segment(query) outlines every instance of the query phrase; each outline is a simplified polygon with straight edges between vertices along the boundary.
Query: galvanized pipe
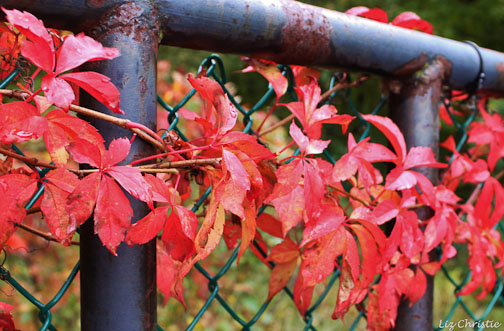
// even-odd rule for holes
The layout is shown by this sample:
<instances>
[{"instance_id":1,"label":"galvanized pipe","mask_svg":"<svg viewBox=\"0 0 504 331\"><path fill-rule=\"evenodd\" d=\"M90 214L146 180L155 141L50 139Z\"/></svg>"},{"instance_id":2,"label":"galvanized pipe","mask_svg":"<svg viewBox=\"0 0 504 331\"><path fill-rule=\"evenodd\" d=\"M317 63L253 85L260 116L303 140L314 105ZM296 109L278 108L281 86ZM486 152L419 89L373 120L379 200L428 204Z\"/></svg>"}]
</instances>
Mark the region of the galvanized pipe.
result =
<instances>
[{"instance_id":1,"label":"galvanized pipe","mask_svg":"<svg viewBox=\"0 0 504 331\"><path fill-rule=\"evenodd\" d=\"M369 72L387 76L407 75L418 70L428 62L440 57L445 59L452 66L448 84L455 89L465 89L477 78L480 60L474 48L468 44L351 16L290 0L221 0L217 1L197 0L186 1L174 0L157 0L152 3L156 7L163 37L162 44L182 47L248 55L265 58L288 64L300 64ZM43 1L23 0L0 0L0 5L9 8L16 8L30 11L53 26L78 31L97 24L100 17L113 8L129 2L125 0L47 0ZM504 54L486 49L481 49L486 77L483 89L498 92L504 92Z\"/></svg>"},{"instance_id":2,"label":"galvanized pipe","mask_svg":"<svg viewBox=\"0 0 504 331\"><path fill-rule=\"evenodd\" d=\"M81 228L81 322L83 331L111 330L132 331L156 329L156 246L154 240L145 245L130 247L123 243L117 250L117 258L109 252L94 233L92 219ZM110 77L121 93L121 107L126 113L123 117L155 129L156 113L156 72L158 37L158 26L151 18L156 14L148 1L142 0L116 7L104 16L95 30L88 32L107 46L119 48L121 56L113 60L93 62L85 67ZM112 139L120 137L131 137L131 132L99 120L90 120L106 140L107 145ZM129 155L124 163L152 154L153 150L140 139L135 139ZM135 222L150 212L147 205L130 197ZM102 104L84 92L81 98L82 104L105 113L111 113Z\"/></svg>"},{"instance_id":3,"label":"galvanized pipe","mask_svg":"<svg viewBox=\"0 0 504 331\"><path fill-rule=\"evenodd\" d=\"M441 87L449 72L449 65L441 59L437 59L413 75L397 80L385 80L384 85L389 87L389 104L390 116L403 132L408 149L415 146L426 146L431 148L438 159L439 141L439 107L441 100ZM423 331L432 330L432 325L434 277L427 275L427 287L426 292L422 298L410 307L408 301L402 301L399 307L395 331ZM430 167L422 167L414 170L426 175L435 185L438 181L438 169ZM425 220L433 216L431 208L425 207L417 211L419 219ZM430 257L434 259L435 255Z\"/></svg>"}]
</instances>

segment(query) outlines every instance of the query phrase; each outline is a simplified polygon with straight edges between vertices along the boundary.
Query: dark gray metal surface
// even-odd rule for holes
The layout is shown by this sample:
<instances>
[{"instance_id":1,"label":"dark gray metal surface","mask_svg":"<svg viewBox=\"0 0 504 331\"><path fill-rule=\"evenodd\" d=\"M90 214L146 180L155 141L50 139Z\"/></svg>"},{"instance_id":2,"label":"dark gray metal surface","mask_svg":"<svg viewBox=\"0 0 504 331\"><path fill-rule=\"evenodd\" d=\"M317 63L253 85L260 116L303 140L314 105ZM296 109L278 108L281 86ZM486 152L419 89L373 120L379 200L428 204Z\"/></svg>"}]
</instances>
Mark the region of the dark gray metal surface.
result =
<instances>
[{"instance_id":1,"label":"dark gray metal surface","mask_svg":"<svg viewBox=\"0 0 504 331\"><path fill-rule=\"evenodd\" d=\"M156 250L155 241L139 246L129 247L123 242L117 252L118 256L113 256L93 233L93 223L88 221L81 229L81 316L82 330L89 331L125 331L156 330ZM155 129L156 111L156 60L158 36L156 23L150 18L155 14L147 1L136 1L113 10L103 17L99 29L89 32L106 46L119 48L121 56L113 60L90 63L86 68L103 73L111 79L121 92L121 107L126 113L124 117ZM108 142L119 137L131 137L131 132L99 120L90 120ZM128 163L137 158L152 154L152 149L140 139L134 139L130 154L124 163ZM149 208L143 203L134 199L130 199L134 214L134 222L149 213ZM83 105L105 112L110 113L101 103L86 95L82 95L81 101Z\"/></svg>"},{"instance_id":2,"label":"dark gray metal surface","mask_svg":"<svg viewBox=\"0 0 504 331\"><path fill-rule=\"evenodd\" d=\"M289 0L222 0L218 1L196 0L187 1L173 0L160 0L152 2L157 6L158 16L151 16L152 21L159 19L163 36L161 43L174 46L242 54L265 58L288 64L301 64L370 72L388 76L412 73L439 56L445 58L452 68L449 83L452 88L463 89L476 79L479 67L479 58L475 49L468 44L401 28L312 6ZM23 0L0 0L1 6L28 10L53 26L78 31L97 24L99 18L112 8L129 2L124 0L47 0L43 1ZM504 54L482 48L486 77L483 89L499 92L504 92Z\"/></svg>"}]
</instances>

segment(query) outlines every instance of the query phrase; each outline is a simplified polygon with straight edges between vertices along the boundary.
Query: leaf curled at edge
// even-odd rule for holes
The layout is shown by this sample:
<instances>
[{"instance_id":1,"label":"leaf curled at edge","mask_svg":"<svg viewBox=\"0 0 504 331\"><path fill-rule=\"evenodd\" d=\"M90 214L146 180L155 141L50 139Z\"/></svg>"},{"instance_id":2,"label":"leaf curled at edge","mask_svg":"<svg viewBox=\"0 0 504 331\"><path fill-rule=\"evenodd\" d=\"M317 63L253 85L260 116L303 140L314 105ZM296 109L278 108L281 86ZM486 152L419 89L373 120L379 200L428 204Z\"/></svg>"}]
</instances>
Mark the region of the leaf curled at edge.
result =
<instances>
[{"instance_id":1,"label":"leaf curled at edge","mask_svg":"<svg viewBox=\"0 0 504 331\"><path fill-rule=\"evenodd\" d=\"M277 101L284 95L287 90L288 85L288 81L286 77L282 75L282 74L276 63L267 60L250 58L242 57L242 60L246 61L249 66L240 72L250 72L255 71L257 72L266 78L273 88L277 97Z\"/></svg>"}]
</instances>

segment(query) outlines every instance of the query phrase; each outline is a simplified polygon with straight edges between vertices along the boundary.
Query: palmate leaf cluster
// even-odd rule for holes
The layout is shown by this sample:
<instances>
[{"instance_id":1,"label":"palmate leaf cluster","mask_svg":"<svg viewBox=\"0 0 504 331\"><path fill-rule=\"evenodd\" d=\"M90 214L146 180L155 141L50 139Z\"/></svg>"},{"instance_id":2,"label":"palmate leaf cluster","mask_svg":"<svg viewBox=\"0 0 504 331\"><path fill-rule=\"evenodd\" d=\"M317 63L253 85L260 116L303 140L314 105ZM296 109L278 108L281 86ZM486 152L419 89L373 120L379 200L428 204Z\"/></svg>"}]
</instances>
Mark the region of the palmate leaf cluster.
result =
<instances>
[{"instance_id":1,"label":"palmate leaf cluster","mask_svg":"<svg viewBox=\"0 0 504 331\"><path fill-rule=\"evenodd\" d=\"M54 38L39 19L26 12L4 10L10 23L3 30L10 54L25 57L37 68L33 76L42 75L42 88L18 94L24 101L3 102L0 106L0 139L3 154L9 157L2 162L0 232L0 248L8 247L10 238L27 217L26 204L38 205L54 240L69 246L78 227L92 217L95 232L112 255L120 244L141 245L156 238L158 245L158 285L167 300L172 296L184 304L183 279L197 262L205 260L222 239L231 249L239 245L238 260L249 247L255 253L254 242L269 253L263 262L272 269L269 286L269 300L294 279L293 296L299 312L303 315L311 304L314 288L336 269L340 272L338 295L332 318L343 318L350 307L366 301L368 330L387 330L394 326L400 299L414 303L425 294L427 275L434 275L446 260L456 257L455 243L467 246L473 277L459 294L465 295L480 289L479 297L483 297L495 287L496 269L504 267L504 246L496 225L504 214L504 189L493 175L497 161L504 153L504 123L501 117L486 110L486 99L480 100L481 121L474 123L469 132L469 141L475 147L461 154L450 139L442 145L455 155L449 163L438 162L429 148L418 146L408 149L403 134L389 118L364 114L364 119L385 136L391 148L364 139L358 142L347 129L354 117L339 113L334 105L326 104L320 86L320 72L310 68L292 65L296 102L280 103L290 84L275 63L259 59L245 59L248 65L242 72L256 71L270 83L276 95L275 107L284 107L293 115L289 125L290 145L296 145L300 153L284 158L268 149L259 132L254 135L237 130L238 111L220 84L204 75L186 75L187 82L199 93L200 107L194 110L180 109L178 115L193 128L185 141L177 138L173 131L166 140L140 124L119 122L112 117L101 118L130 129L159 148L158 154L124 165L119 165L128 155L135 137L119 137L106 146L99 132L87 122L74 116L69 110L84 111L72 104L75 98L72 84L82 88L115 112L123 114L118 91L108 78L93 72L67 72L88 61L109 60L121 55L116 49L105 47L84 34ZM332 141L322 139L322 127L335 126L346 135L347 147L345 154L331 164L320 156ZM42 137L52 163L16 155L13 144ZM411 12L398 15L390 24L431 32L431 25ZM150 213L132 225L133 210L124 191L149 206ZM351 14L389 22L384 11L361 7L350 10ZM194 196L209 195L202 216L187 208L187 202ZM416 170L419 166L443 169L442 182L436 184ZM471 200L464 202L456 195L457 187L467 182L475 187ZM11 307L2 303L0 322L12 329ZM416 212L420 208L429 208L433 213L428 219L419 219ZM277 238L277 244L269 248L264 239L266 235ZM46 189L35 201L32 197L42 184ZM381 173L376 165L389 164L390 171ZM77 170L70 162L88 166L87 170ZM23 161L25 166L15 166L10 157ZM440 258L432 258L432 252L440 248ZM100 116L92 110L85 110L88 115Z\"/></svg>"}]
</instances>

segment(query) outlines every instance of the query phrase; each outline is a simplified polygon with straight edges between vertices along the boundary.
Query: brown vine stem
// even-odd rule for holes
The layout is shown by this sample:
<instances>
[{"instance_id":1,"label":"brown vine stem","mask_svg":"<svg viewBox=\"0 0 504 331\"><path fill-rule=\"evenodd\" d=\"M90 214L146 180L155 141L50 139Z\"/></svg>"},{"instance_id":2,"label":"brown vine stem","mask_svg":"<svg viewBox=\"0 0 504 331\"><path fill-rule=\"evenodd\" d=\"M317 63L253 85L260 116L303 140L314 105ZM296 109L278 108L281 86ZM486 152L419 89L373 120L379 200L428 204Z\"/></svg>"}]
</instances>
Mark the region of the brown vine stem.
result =
<instances>
[{"instance_id":1,"label":"brown vine stem","mask_svg":"<svg viewBox=\"0 0 504 331\"><path fill-rule=\"evenodd\" d=\"M210 166L218 167L223 158L211 158L207 159L186 160L180 161L168 161L160 163L154 164L144 165L137 167L143 171L146 169L156 169L177 168L181 168L199 166L212 165Z\"/></svg>"},{"instance_id":2,"label":"brown vine stem","mask_svg":"<svg viewBox=\"0 0 504 331\"><path fill-rule=\"evenodd\" d=\"M38 236L44 239L49 241L58 242L53 236L48 233L46 233L34 228L27 225L17 223L16 226L28 232ZM73 245L80 245L80 242L76 241L71 241L72 246Z\"/></svg>"},{"instance_id":3,"label":"brown vine stem","mask_svg":"<svg viewBox=\"0 0 504 331\"><path fill-rule=\"evenodd\" d=\"M179 173L178 168L187 168L197 166L201 166L210 165L216 167L220 165L222 158L211 158L209 159L203 159L189 160L177 161L165 162L134 167L138 169L143 173L168 173L177 174ZM81 170L75 169L67 169L70 171L82 177L89 174L99 172L99 169L85 169Z\"/></svg>"},{"instance_id":4,"label":"brown vine stem","mask_svg":"<svg viewBox=\"0 0 504 331\"><path fill-rule=\"evenodd\" d=\"M339 83L321 95L321 99L319 103L325 102L333 93L342 89L349 88L357 87L363 82L368 79L368 76L362 76L352 82L348 83ZM286 124L295 118L295 114L291 114L268 128L261 132L257 135L259 138L269 133Z\"/></svg>"},{"instance_id":5,"label":"brown vine stem","mask_svg":"<svg viewBox=\"0 0 504 331\"><path fill-rule=\"evenodd\" d=\"M127 119L123 119L113 116L101 113L95 110L75 105L70 105L70 110L80 114L105 121L121 127L125 129L129 130L136 134L140 138L146 141L164 152L166 149L162 143L143 131L137 128L133 128L128 125L128 123L133 123ZM28 93L14 90L6 89L0 89L0 94L21 100L26 100L30 96Z\"/></svg>"},{"instance_id":6,"label":"brown vine stem","mask_svg":"<svg viewBox=\"0 0 504 331\"><path fill-rule=\"evenodd\" d=\"M373 205L366 201L350 193L345 191L346 190L341 190L335 187L330 186L335 191L340 193L349 198L357 201L364 205L365 207L369 208L374 207Z\"/></svg>"},{"instance_id":7,"label":"brown vine stem","mask_svg":"<svg viewBox=\"0 0 504 331\"><path fill-rule=\"evenodd\" d=\"M38 159L21 155L17 153L0 147L0 153L6 156L18 159L32 166L37 166L51 169L55 169L58 168L54 165L46 162L40 161Z\"/></svg>"},{"instance_id":8,"label":"brown vine stem","mask_svg":"<svg viewBox=\"0 0 504 331\"><path fill-rule=\"evenodd\" d=\"M162 169L148 168L146 169L138 169L143 173L164 173L179 174L178 170L173 168L169 169ZM80 177L83 177L90 174L99 172L101 170L97 169L85 169L81 170L75 169L67 169L70 171L76 174Z\"/></svg>"}]
</instances>

